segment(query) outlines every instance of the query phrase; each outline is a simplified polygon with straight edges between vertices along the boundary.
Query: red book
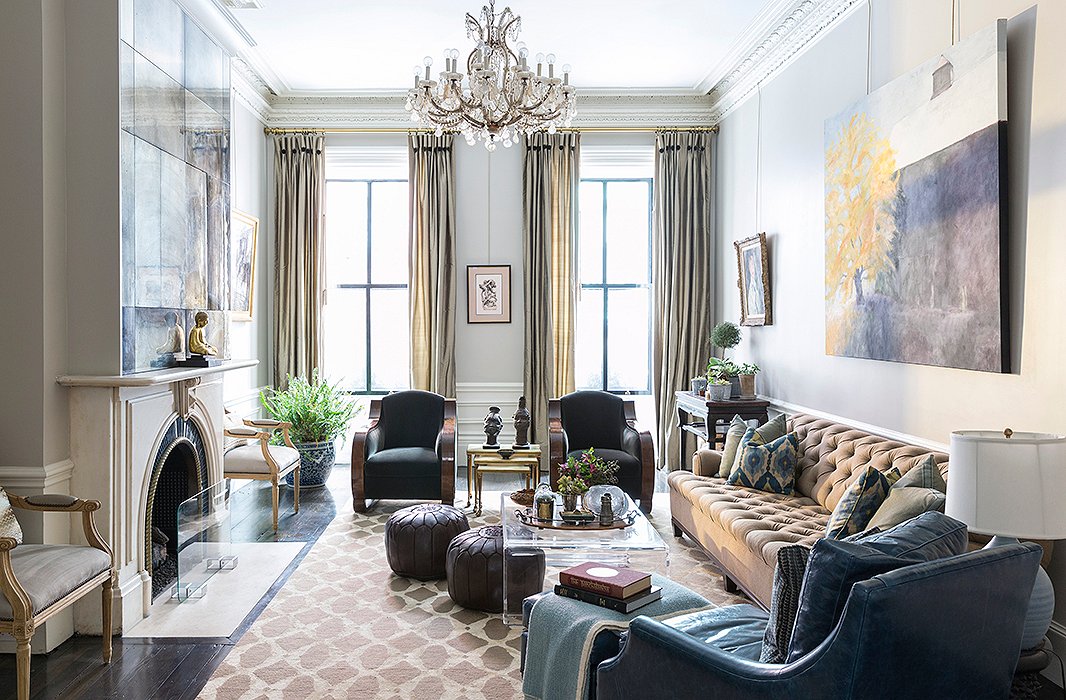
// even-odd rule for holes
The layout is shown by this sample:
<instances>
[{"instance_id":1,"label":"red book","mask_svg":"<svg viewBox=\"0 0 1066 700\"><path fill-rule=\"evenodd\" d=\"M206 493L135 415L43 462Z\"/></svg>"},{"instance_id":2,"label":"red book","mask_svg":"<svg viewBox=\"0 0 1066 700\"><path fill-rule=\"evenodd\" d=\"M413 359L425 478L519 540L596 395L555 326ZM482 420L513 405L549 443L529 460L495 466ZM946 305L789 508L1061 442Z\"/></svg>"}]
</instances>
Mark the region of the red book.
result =
<instances>
[{"instance_id":1,"label":"red book","mask_svg":"<svg viewBox=\"0 0 1066 700\"><path fill-rule=\"evenodd\" d=\"M586 562L560 572L560 584L619 599L626 599L651 587L651 575L631 568L610 566L594 562Z\"/></svg>"}]
</instances>

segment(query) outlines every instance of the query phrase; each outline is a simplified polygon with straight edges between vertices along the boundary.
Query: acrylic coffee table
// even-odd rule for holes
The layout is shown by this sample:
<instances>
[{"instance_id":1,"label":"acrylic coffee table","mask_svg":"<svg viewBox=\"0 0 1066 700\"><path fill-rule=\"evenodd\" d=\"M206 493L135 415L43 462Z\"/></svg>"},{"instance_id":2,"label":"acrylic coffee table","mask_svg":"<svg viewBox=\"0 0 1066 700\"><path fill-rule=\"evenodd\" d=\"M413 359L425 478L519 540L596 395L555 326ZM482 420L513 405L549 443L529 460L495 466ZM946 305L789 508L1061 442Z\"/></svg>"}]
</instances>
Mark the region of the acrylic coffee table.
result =
<instances>
[{"instance_id":1,"label":"acrylic coffee table","mask_svg":"<svg viewBox=\"0 0 1066 700\"><path fill-rule=\"evenodd\" d=\"M504 622L510 626L521 626L521 605L516 601L509 601L508 577L511 569L525 570L529 567L519 567L521 558L537 556L537 549L544 552L546 568L543 590L553 590L560 570L587 561L594 561L613 566L634 568L664 576L668 575L670 549L648 519L627 495L627 502L631 511L636 510L634 523L622 529L570 529L566 530L543 528L524 524L515 513L523 507L516 505L505 493L501 498L501 515L504 543L503 576L504 608Z\"/></svg>"}]
</instances>

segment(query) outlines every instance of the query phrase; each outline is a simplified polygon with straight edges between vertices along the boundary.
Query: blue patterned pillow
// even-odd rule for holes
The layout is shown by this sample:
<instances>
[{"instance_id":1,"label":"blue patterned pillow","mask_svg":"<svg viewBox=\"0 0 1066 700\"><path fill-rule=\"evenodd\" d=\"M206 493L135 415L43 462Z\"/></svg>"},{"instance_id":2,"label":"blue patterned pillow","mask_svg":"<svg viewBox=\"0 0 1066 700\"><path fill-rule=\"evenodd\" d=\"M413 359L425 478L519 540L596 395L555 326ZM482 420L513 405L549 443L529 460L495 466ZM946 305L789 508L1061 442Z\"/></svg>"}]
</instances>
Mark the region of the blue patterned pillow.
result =
<instances>
[{"instance_id":1,"label":"blue patterned pillow","mask_svg":"<svg viewBox=\"0 0 1066 700\"><path fill-rule=\"evenodd\" d=\"M790 496L794 489L795 474L797 466L798 440L795 433L789 433L764 445L755 428L749 428L741 441L740 452L741 456L726 483Z\"/></svg>"},{"instance_id":2,"label":"blue patterned pillow","mask_svg":"<svg viewBox=\"0 0 1066 700\"><path fill-rule=\"evenodd\" d=\"M827 524L826 537L830 539L841 539L863 531L887 497L891 484L889 478L871 465L863 475L848 488L832 513Z\"/></svg>"}]
</instances>

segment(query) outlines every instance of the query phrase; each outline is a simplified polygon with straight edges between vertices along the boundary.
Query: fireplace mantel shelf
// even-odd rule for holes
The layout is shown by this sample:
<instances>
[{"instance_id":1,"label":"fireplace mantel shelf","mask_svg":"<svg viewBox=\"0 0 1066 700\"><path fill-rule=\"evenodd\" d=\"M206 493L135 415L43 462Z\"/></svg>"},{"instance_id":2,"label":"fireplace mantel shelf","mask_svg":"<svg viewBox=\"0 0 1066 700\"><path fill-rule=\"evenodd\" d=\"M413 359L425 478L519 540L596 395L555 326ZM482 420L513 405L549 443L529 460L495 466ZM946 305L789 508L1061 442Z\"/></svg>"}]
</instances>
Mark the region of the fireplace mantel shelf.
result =
<instances>
[{"instance_id":1,"label":"fireplace mantel shelf","mask_svg":"<svg viewBox=\"0 0 1066 700\"><path fill-rule=\"evenodd\" d=\"M252 359L241 360L226 360L216 366L204 368L178 368L150 371L135 374L106 376L100 375L73 375L59 376L56 380L58 384L69 387L149 387L182 381L216 373L258 366L259 361Z\"/></svg>"}]
</instances>

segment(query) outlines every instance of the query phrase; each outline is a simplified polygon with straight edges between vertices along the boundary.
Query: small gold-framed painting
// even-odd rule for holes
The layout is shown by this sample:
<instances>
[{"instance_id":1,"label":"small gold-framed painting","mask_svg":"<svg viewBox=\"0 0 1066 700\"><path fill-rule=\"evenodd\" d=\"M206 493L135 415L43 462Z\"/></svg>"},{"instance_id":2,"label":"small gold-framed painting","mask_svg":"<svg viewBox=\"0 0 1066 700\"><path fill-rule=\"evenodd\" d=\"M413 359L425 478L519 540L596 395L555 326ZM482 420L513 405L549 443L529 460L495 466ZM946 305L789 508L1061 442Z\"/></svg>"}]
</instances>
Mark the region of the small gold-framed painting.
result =
<instances>
[{"instance_id":1,"label":"small gold-framed painting","mask_svg":"<svg viewBox=\"0 0 1066 700\"><path fill-rule=\"evenodd\" d=\"M258 218L234 209L232 214L230 249L230 301L231 319L237 321L251 321L255 289L254 283L257 237L259 222Z\"/></svg>"},{"instance_id":2,"label":"small gold-framed painting","mask_svg":"<svg viewBox=\"0 0 1066 700\"><path fill-rule=\"evenodd\" d=\"M468 265L468 323L511 323L511 275L510 265Z\"/></svg>"},{"instance_id":3,"label":"small gold-framed painting","mask_svg":"<svg viewBox=\"0 0 1066 700\"><path fill-rule=\"evenodd\" d=\"M764 232L754 236L734 243L737 255L738 275L738 284L740 291L741 317L741 326L760 326L772 324L772 302L766 236Z\"/></svg>"}]
</instances>

